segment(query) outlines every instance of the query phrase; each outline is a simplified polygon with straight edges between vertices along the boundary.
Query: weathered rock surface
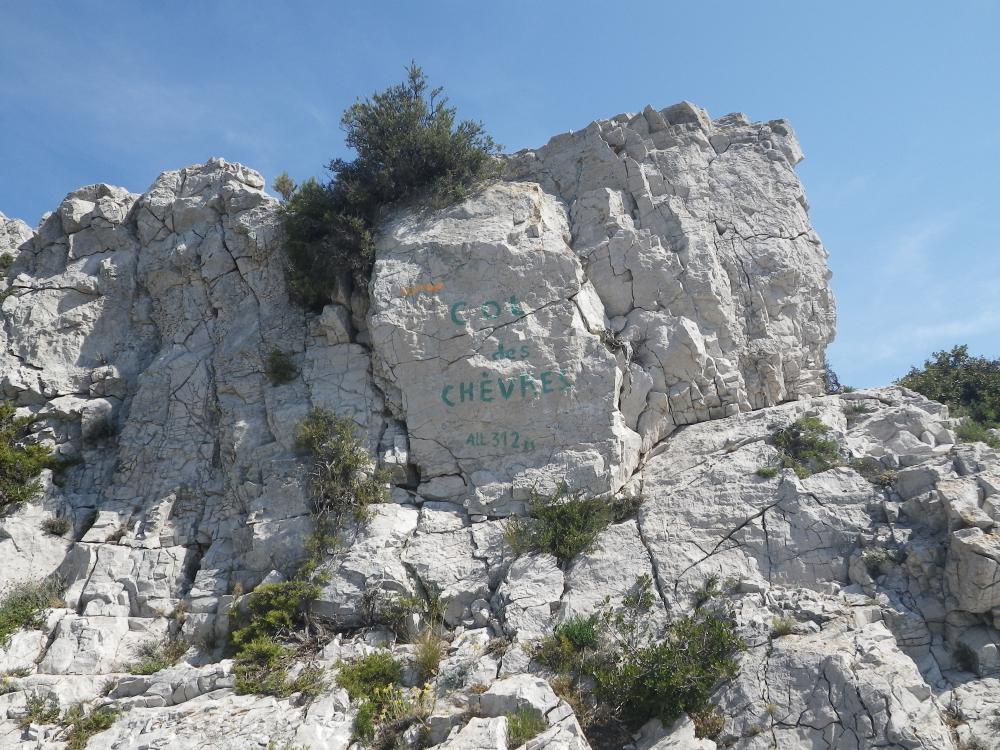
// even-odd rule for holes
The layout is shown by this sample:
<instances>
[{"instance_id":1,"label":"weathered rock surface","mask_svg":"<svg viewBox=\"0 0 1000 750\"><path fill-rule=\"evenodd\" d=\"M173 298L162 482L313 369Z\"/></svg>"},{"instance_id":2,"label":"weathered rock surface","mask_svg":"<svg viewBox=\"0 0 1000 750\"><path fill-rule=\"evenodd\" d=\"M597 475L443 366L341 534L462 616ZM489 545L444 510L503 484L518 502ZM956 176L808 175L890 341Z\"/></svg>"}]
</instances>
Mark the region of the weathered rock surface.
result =
<instances>
[{"instance_id":1,"label":"weathered rock surface","mask_svg":"<svg viewBox=\"0 0 1000 750\"><path fill-rule=\"evenodd\" d=\"M645 629L655 633L707 595L705 606L731 611L748 646L737 678L714 693L725 722L716 738L698 738L688 716L669 728L652 721L635 738L636 748L957 748L975 741L994 748L1000 719L1000 456L982 445L957 445L948 409L898 387L822 397L823 356L835 323L824 250L809 224L804 194L792 168L802 156L787 122L750 123L740 114L714 120L687 103L601 121L508 159L508 178L447 209L396 214L383 226L370 288L338 290L320 315L307 314L288 301L276 203L254 171L221 160L164 174L142 196L101 184L74 191L35 229L0 215L0 253L11 256L0 290L0 395L37 419L32 436L77 462L55 477L46 473L41 497L0 517L0 585L59 574L68 586L39 629L17 632L0 651L0 669L12 674L0 697L0 747L63 748L66 732L50 724L20 725L31 696L120 710L113 727L90 740L92 748L350 747L356 708L332 679L312 703L236 694L232 663L222 653L235 594L294 571L310 530L304 465L294 449L297 426L313 406L351 417L393 479L391 498L323 560L326 582L314 610L337 634L312 660L332 678L341 662L386 646L404 663L407 684L416 684L415 647L365 626L373 597L440 598L449 635L424 723L428 743L449 748L509 748L507 715L522 707L537 710L548 724L527 749L584 750L590 746L576 716L532 659L532 644L567 618L616 604L646 575L657 595ZM514 555L504 536L505 518L561 481L592 494L619 492L645 498L637 513L609 526L589 549L564 566L549 554ZM803 479L788 469L766 478L755 471L776 462L772 434L804 414L822 419L843 452L841 466ZM128 673L143 645L178 633L192 644L182 663L147 676ZM298 371L288 383L272 386L264 362L277 349ZM51 515L72 521L65 539L42 530Z\"/></svg>"}]
</instances>

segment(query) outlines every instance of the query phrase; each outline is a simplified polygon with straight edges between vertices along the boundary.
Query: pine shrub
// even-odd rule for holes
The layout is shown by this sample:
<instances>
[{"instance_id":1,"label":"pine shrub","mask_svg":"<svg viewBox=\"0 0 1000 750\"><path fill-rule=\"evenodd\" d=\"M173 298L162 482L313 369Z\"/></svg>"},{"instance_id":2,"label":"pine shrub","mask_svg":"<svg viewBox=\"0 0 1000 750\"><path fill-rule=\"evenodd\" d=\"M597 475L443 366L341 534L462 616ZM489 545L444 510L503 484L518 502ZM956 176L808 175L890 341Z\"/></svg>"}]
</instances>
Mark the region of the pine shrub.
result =
<instances>
[{"instance_id":1,"label":"pine shrub","mask_svg":"<svg viewBox=\"0 0 1000 750\"><path fill-rule=\"evenodd\" d=\"M346 110L341 121L347 144L357 154L354 160L335 159L327 166L333 178L324 185L310 178L289 196L285 204L286 247L291 263L289 281L293 290L308 307L325 305L338 281L351 276L360 284L366 283L374 261L374 229L387 207L419 200L438 207L462 198L473 185L499 175L499 147L486 133L482 124L471 121L456 122L456 111L438 88L430 89L425 73L412 62L403 82L357 102Z\"/></svg>"}]
</instances>

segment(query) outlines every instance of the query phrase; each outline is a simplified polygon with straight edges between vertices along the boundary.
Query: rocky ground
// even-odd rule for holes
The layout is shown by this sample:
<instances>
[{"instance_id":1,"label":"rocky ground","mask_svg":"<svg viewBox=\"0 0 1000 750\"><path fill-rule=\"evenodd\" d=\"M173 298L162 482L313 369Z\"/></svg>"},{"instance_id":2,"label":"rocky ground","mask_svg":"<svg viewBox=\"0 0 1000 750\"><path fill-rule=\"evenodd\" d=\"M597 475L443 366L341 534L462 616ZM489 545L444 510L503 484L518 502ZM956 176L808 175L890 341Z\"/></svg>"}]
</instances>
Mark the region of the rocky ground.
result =
<instances>
[{"instance_id":1,"label":"rocky ground","mask_svg":"<svg viewBox=\"0 0 1000 750\"><path fill-rule=\"evenodd\" d=\"M397 214L384 227L369 289L340 288L320 314L307 313L288 300L277 205L253 171L219 160L162 175L142 196L101 184L74 191L36 229L0 216L0 252L12 255L0 309L1 395L35 418L34 436L75 464L46 480L38 501L9 508L0 522L3 585L59 574L68 587L39 628L18 631L0 654L0 669L9 675L0 702L0 747L65 748L66 731L54 723L24 722L26 702L38 696L120 711L112 727L91 737L87 748L348 748L357 707L334 681L341 664L385 646L411 666L416 648L366 624L365 601L376 591L418 597L440 591L449 643L427 694L426 743L458 749L507 748L507 716L525 705L539 710L549 725L527 747L588 748L580 723L533 657L533 645L569 617L614 604L645 574L655 583L651 627L693 610L708 588L708 607L731 612L746 643L738 675L712 696L726 720L714 740L696 738L690 719L666 728L652 722L631 740L637 748L1000 748L1000 455L981 444L957 444L948 409L897 386L822 397L823 354L835 328L825 251L809 225L806 201L793 168L802 155L787 122L751 123L739 114L715 120L687 103L604 120L508 159L507 179L446 210ZM292 574L312 526L296 429L314 406L352 418L392 480L391 496L350 546L322 560L328 579L315 605L333 637L312 658L329 679L313 701L236 694L227 651L231 606L239 593ZM507 516L523 512L532 490L551 491L563 480L573 489L643 496L640 508L564 567L551 555L514 555L503 535ZM790 468L762 477L756 470L779 463L773 435L804 415L819 418L839 445L840 466L801 478ZM191 645L180 663L148 675L128 674L141 646L170 633ZM266 363L276 350L294 367L286 383L274 384ZM70 521L64 537L44 531L53 515ZM403 682L421 682L410 666Z\"/></svg>"}]
</instances>

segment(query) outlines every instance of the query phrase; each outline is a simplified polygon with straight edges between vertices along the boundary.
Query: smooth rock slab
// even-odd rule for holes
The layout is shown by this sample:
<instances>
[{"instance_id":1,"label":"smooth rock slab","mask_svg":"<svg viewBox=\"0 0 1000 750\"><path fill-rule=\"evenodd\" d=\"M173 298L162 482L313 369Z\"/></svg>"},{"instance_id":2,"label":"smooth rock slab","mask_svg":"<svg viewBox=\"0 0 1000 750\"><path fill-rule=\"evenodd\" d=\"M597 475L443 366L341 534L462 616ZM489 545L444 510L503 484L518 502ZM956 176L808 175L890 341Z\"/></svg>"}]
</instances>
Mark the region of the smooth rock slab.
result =
<instances>
[{"instance_id":1,"label":"smooth rock slab","mask_svg":"<svg viewBox=\"0 0 1000 750\"><path fill-rule=\"evenodd\" d=\"M405 215L390 224L380 240L371 286L370 328L377 375L385 382L391 405L406 421L413 458L424 478L460 474L467 480L472 512L502 512L510 507L512 482L516 486L514 499L525 499L531 488L552 489L560 480L596 492L620 487L638 460L638 437L627 427L617 408L621 377L614 354L602 343L603 310L598 299L586 289L582 264L567 244L568 228L564 207L532 184L497 184L459 205L429 216Z\"/></svg>"}]
</instances>

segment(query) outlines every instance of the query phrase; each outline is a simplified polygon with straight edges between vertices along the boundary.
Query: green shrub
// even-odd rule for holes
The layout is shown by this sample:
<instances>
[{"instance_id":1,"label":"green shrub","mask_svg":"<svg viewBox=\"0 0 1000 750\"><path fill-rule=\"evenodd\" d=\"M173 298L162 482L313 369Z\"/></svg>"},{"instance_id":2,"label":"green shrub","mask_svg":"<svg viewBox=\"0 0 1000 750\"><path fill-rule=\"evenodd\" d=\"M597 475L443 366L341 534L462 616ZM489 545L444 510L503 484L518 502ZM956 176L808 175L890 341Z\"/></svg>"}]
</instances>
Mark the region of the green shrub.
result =
<instances>
[{"instance_id":1,"label":"green shrub","mask_svg":"<svg viewBox=\"0 0 1000 750\"><path fill-rule=\"evenodd\" d=\"M0 255L0 275L6 275L13 264L15 259L11 253L5 252Z\"/></svg>"},{"instance_id":2,"label":"green shrub","mask_svg":"<svg viewBox=\"0 0 1000 750\"><path fill-rule=\"evenodd\" d=\"M456 112L441 95L441 89L429 90L425 75L419 67L411 63L405 81L357 102L346 110L341 120L348 146L358 154L354 161L334 160L328 166L334 177L326 186L309 179L287 199L284 224L287 250L291 264L289 283L305 304L315 307L326 303L339 279L348 273L365 284L374 259L374 230L386 207L418 199L440 206L461 198L474 184L499 175L498 147L477 122L455 122Z\"/></svg>"},{"instance_id":3,"label":"green shrub","mask_svg":"<svg viewBox=\"0 0 1000 750\"><path fill-rule=\"evenodd\" d=\"M718 576L713 575L706 578L701 587L695 591L693 595L695 602L695 607L699 608L708 601L720 593Z\"/></svg>"},{"instance_id":4,"label":"green shrub","mask_svg":"<svg viewBox=\"0 0 1000 750\"><path fill-rule=\"evenodd\" d=\"M67 741L67 750L85 750L90 738L110 728L117 718L117 712L105 707L86 713L81 705L77 704L69 709L59 723L68 728Z\"/></svg>"},{"instance_id":5,"label":"green shrub","mask_svg":"<svg viewBox=\"0 0 1000 750\"><path fill-rule=\"evenodd\" d=\"M376 688L389 686L398 683L402 677L402 667L389 651L377 651L349 664L342 664L336 680L338 685L346 690L351 700L356 701L370 697Z\"/></svg>"},{"instance_id":6,"label":"green shrub","mask_svg":"<svg viewBox=\"0 0 1000 750\"><path fill-rule=\"evenodd\" d=\"M406 641L412 637L412 619L414 615L421 615L430 629L437 631L441 629L446 605L440 594L434 591L428 591L428 599L417 596L411 596L385 590L378 583L366 588L362 596L360 608L364 616L364 621L367 626L382 626L388 628L401 640Z\"/></svg>"},{"instance_id":7,"label":"green shrub","mask_svg":"<svg viewBox=\"0 0 1000 750\"><path fill-rule=\"evenodd\" d=\"M966 417L959 426L956 431L956 437L962 442L982 442L994 449L1000 449L1000 439L991 433L986 426L976 421L970 417Z\"/></svg>"},{"instance_id":8,"label":"green shrub","mask_svg":"<svg viewBox=\"0 0 1000 750\"><path fill-rule=\"evenodd\" d=\"M427 628L416 641L416 649L414 657L414 663L419 673L421 680L426 682L434 677L437 673L444 654L444 640L431 628Z\"/></svg>"},{"instance_id":9,"label":"green shrub","mask_svg":"<svg viewBox=\"0 0 1000 750\"><path fill-rule=\"evenodd\" d=\"M23 728L30 724L53 724L58 721L60 713L59 705L54 698L34 693L26 697L26 712L20 723Z\"/></svg>"},{"instance_id":10,"label":"green shrub","mask_svg":"<svg viewBox=\"0 0 1000 750\"><path fill-rule=\"evenodd\" d=\"M354 731L355 738L370 744L379 734L394 735L414 720L417 712L414 703L406 699L397 685L402 677L402 667L388 651L377 651L362 658L351 664L342 663L336 682L347 691L352 702L361 702L355 718Z\"/></svg>"},{"instance_id":11,"label":"green shrub","mask_svg":"<svg viewBox=\"0 0 1000 750\"><path fill-rule=\"evenodd\" d=\"M294 380L300 372L294 364L289 354L278 349L274 349L269 354L264 363L264 371L266 376L272 385L275 386L286 384Z\"/></svg>"},{"instance_id":12,"label":"green shrub","mask_svg":"<svg viewBox=\"0 0 1000 750\"><path fill-rule=\"evenodd\" d=\"M248 694L269 695L279 698L286 698L297 692L308 698L312 698L320 693L324 685L323 670L316 666L305 666L293 680L288 678L288 666L295 655L295 649L261 637L243 644L234 661L235 689L238 694Z\"/></svg>"},{"instance_id":13,"label":"green shrub","mask_svg":"<svg viewBox=\"0 0 1000 750\"><path fill-rule=\"evenodd\" d=\"M396 685L385 685L374 688L368 696L362 699L356 713L352 741L361 741L375 750L388 750L404 746L401 740L402 733L415 723L423 723L426 730L426 721L433 709L434 701L431 686L426 686L419 691L404 691ZM417 744L416 747L424 747L426 744Z\"/></svg>"},{"instance_id":14,"label":"green shrub","mask_svg":"<svg viewBox=\"0 0 1000 750\"><path fill-rule=\"evenodd\" d=\"M283 201L287 201L291 198L295 191L296 187L294 180L288 175L286 171L283 171L273 180L272 189L280 195Z\"/></svg>"},{"instance_id":15,"label":"green shrub","mask_svg":"<svg viewBox=\"0 0 1000 750\"><path fill-rule=\"evenodd\" d=\"M23 628L41 628L44 624L43 614L48 608L64 605L59 599L63 593L64 585L58 578L49 578L41 581L19 583L8 589L0 599L0 647L6 647L12 634Z\"/></svg>"},{"instance_id":16,"label":"green shrub","mask_svg":"<svg viewBox=\"0 0 1000 750\"><path fill-rule=\"evenodd\" d=\"M768 479L773 478L779 473L779 468L775 467L761 467L756 470L755 474L759 477Z\"/></svg>"},{"instance_id":17,"label":"green shrub","mask_svg":"<svg viewBox=\"0 0 1000 750\"><path fill-rule=\"evenodd\" d=\"M792 468L800 479L833 468L840 464L839 446L835 441L826 437L829 429L819 418L804 415L787 427L776 432L773 438L774 445L779 449L781 464L784 468Z\"/></svg>"},{"instance_id":18,"label":"green shrub","mask_svg":"<svg viewBox=\"0 0 1000 750\"><path fill-rule=\"evenodd\" d=\"M872 484L886 490L891 487L896 480L897 474L896 470L886 468L876 459L867 457L865 458L855 459L850 462L850 467Z\"/></svg>"},{"instance_id":19,"label":"green shrub","mask_svg":"<svg viewBox=\"0 0 1000 750\"><path fill-rule=\"evenodd\" d=\"M388 472L378 467L357 436L357 426L348 418L343 418L323 409L313 409L299 428L298 446L312 457L312 468L309 475L311 511L321 528L328 528L335 532L347 521L362 523L368 520L371 504L388 502Z\"/></svg>"},{"instance_id":20,"label":"green shrub","mask_svg":"<svg viewBox=\"0 0 1000 750\"><path fill-rule=\"evenodd\" d=\"M905 550L895 546L880 546L869 546L862 551L862 559L869 574L874 578L886 572L892 564L902 563L906 558Z\"/></svg>"},{"instance_id":21,"label":"green shrub","mask_svg":"<svg viewBox=\"0 0 1000 750\"><path fill-rule=\"evenodd\" d=\"M658 718L667 726L683 712L691 714L708 709L708 697L721 680L732 678L737 670L735 655L745 647L728 619L701 611L672 621L662 639L653 639L645 631L654 598L650 576L642 576L624 600L620 609L615 612L606 605L603 612L590 618L575 618L559 628L541 644L534 657L553 670L576 691L591 691L598 704L586 728L594 746L618 741L623 733L614 725L622 725L633 730L652 718Z\"/></svg>"},{"instance_id":22,"label":"green shrub","mask_svg":"<svg viewBox=\"0 0 1000 750\"><path fill-rule=\"evenodd\" d=\"M231 633L231 641L238 646L260 639L286 639L293 633L306 627L309 604L321 593L319 585L309 581L293 579L288 581L264 584L257 587L242 600L238 609L235 605L231 615L236 626Z\"/></svg>"},{"instance_id":23,"label":"green shrub","mask_svg":"<svg viewBox=\"0 0 1000 750\"><path fill-rule=\"evenodd\" d=\"M142 644L138 650L139 661L126 666L126 672L137 675L149 675L174 665L183 657L187 650L187 644L180 640L172 638L165 638L158 641L149 641Z\"/></svg>"},{"instance_id":24,"label":"green shrub","mask_svg":"<svg viewBox=\"0 0 1000 750\"><path fill-rule=\"evenodd\" d=\"M45 519L42 523L42 529L47 533L54 536L63 536L71 530L72 525L69 519L62 517L53 516Z\"/></svg>"},{"instance_id":25,"label":"green shrub","mask_svg":"<svg viewBox=\"0 0 1000 750\"><path fill-rule=\"evenodd\" d=\"M506 715L507 723L507 747L513 749L521 746L548 728L548 723L544 716L536 709L528 707L521 707L516 712Z\"/></svg>"},{"instance_id":26,"label":"green shrub","mask_svg":"<svg viewBox=\"0 0 1000 750\"><path fill-rule=\"evenodd\" d=\"M567 673L579 668L583 662L599 645L598 616L575 616L556 627L552 635L544 638L535 652L534 657L538 662L560 673Z\"/></svg>"},{"instance_id":27,"label":"green shrub","mask_svg":"<svg viewBox=\"0 0 1000 750\"><path fill-rule=\"evenodd\" d=\"M954 346L950 351L933 352L931 359L926 360L922 369L912 367L907 375L899 379L897 383L920 393L928 398L944 403L953 409L956 415L966 415L986 427L1000 427L1000 359L989 360L984 357L974 357L969 355L967 346Z\"/></svg>"},{"instance_id":28,"label":"green shrub","mask_svg":"<svg viewBox=\"0 0 1000 750\"><path fill-rule=\"evenodd\" d=\"M609 524L634 514L642 498L625 498L613 500L605 496L585 497L582 491L570 492L563 482L552 495L546 496L533 491L529 506L527 518L512 517L505 523L505 536L513 551L518 555L530 552L545 552L553 555L564 565L577 555L590 547L599 535Z\"/></svg>"},{"instance_id":29,"label":"green shrub","mask_svg":"<svg viewBox=\"0 0 1000 750\"><path fill-rule=\"evenodd\" d=\"M709 706L704 709L692 712L690 716L695 726L695 734L697 738L715 740L721 733L725 724L725 718L721 712L714 706Z\"/></svg>"},{"instance_id":30,"label":"green shrub","mask_svg":"<svg viewBox=\"0 0 1000 750\"><path fill-rule=\"evenodd\" d=\"M286 661L292 656L292 649L262 637L243 643L234 661L235 689L238 694L262 694L279 696L284 693L287 675Z\"/></svg>"},{"instance_id":31,"label":"green shrub","mask_svg":"<svg viewBox=\"0 0 1000 750\"><path fill-rule=\"evenodd\" d=\"M708 704L708 698L720 680L733 678L738 672L737 663L732 656L744 646L729 622L711 614L698 614L674 620L662 642L623 651L593 670L597 693L603 702L616 707L621 718L629 728L637 728L651 718L659 718L667 727L682 714L703 710Z\"/></svg>"},{"instance_id":32,"label":"green shrub","mask_svg":"<svg viewBox=\"0 0 1000 750\"><path fill-rule=\"evenodd\" d=\"M52 457L50 448L40 444L21 442L26 429L33 421L30 417L19 418L15 416L15 407L8 402L1 402L0 407L0 509L9 505L30 500L42 489L38 477L45 468L56 469L59 463Z\"/></svg>"},{"instance_id":33,"label":"green shrub","mask_svg":"<svg viewBox=\"0 0 1000 750\"><path fill-rule=\"evenodd\" d=\"M789 635L794 633L796 623L792 618L782 617L780 618L776 618L772 621L771 634L775 638Z\"/></svg>"}]
</instances>

